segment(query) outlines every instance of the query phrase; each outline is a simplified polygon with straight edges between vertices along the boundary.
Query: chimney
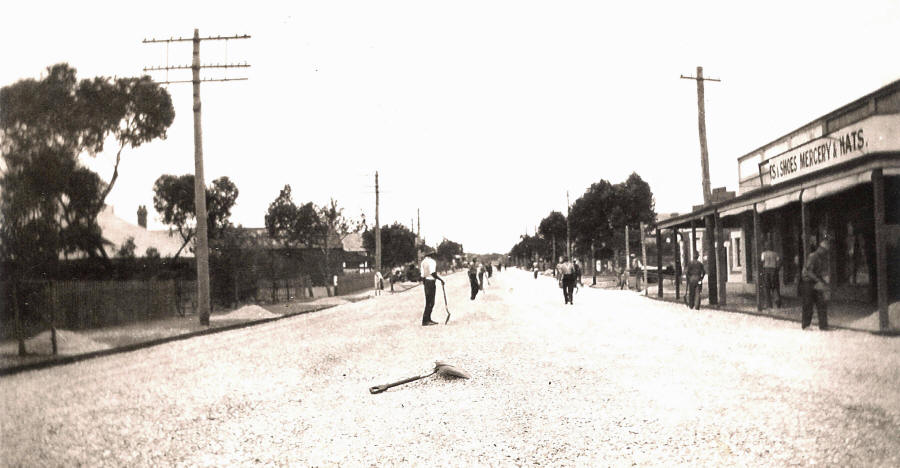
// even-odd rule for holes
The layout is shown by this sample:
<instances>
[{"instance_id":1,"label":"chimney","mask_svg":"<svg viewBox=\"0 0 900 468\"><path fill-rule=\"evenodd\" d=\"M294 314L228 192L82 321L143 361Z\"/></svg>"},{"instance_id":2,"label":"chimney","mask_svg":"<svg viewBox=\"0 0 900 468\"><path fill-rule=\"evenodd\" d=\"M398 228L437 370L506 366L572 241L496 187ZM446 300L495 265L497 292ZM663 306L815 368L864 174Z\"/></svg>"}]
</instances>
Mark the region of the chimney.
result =
<instances>
[{"instance_id":1,"label":"chimney","mask_svg":"<svg viewBox=\"0 0 900 468\"><path fill-rule=\"evenodd\" d=\"M146 229L147 227L147 210L144 205L140 205L137 211L137 215L138 225Z\"/></svg>"}]
</instances>

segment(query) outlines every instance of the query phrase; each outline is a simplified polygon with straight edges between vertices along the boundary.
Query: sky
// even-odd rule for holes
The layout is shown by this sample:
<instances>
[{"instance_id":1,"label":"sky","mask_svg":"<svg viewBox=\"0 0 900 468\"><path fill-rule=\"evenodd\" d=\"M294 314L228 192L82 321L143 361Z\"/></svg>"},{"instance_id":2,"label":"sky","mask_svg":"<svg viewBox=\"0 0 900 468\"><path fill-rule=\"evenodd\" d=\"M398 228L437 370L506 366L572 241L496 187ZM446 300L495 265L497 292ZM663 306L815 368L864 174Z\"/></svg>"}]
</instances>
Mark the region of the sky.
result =
<instances>
[{"instance_id":1,"label":"sky","mask_svg":"<svg viewBox=\"0 0 900 468\"><path fill-rule=\"evenodd\" d=\"M899 78L900 1L612 2L580 1L419 1L179 2L13 2L5 5L0 20L2 48L1 87L26 78L39 78L47 67L63 61L78 69L78 77L151 75L158 82L167 80L167 72L143 72L144 67L191 64L191 43L143 44L143 39L200 36L251 35L251 39L201 42L201 63L249 63L250 69L202 70L201 78L250 78L201 84L203 157L206 183L227 175L240 191L231 220L246 227L263 227L265 212L285 185L291 185L294 202L324 204L333 197L349 216L375 221L375 172L379 172L381 224L413 224L419 212L422 237L433 247L446 237L473 253L506 252L553 210L562 212L595 181L622 182L634 171L650 184L658 213L685 212L702 201L696 82L679 78L703 67L704 76L722 80L704 84L711 185L737 190L737 158ZM161 175L194 173L193 117L190 84L168 85L177 115L165 138L123 152L119 178L107 200L120 217L135 223L138 205L147 205L150 229L165 229L152 206L153 182ZM109 145L103 154L83 161L107 181L111 177L116 145ZM190 80L190 70L168 71L168 80Z\"/></svg>"}]
</instances>

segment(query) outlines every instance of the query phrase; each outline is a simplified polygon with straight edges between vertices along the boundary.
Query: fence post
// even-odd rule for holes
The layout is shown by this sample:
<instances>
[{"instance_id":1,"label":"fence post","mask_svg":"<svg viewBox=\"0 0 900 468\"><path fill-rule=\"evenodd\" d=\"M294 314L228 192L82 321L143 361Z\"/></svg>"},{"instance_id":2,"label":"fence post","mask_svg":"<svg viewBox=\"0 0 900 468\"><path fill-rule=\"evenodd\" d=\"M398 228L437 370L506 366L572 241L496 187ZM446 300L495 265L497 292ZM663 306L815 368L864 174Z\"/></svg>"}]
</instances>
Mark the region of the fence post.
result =
<instances>
[{"instance_id":1,"label":"fence post","mask_svg":"<svg viewBox=\"0 0 900 468\"><path fill-rule=\"evenodd\" d=\"M50 317L51 339L52 355L56 356L58 353L57 339L55 323L56 307L55 300L55 296L54 285L52 281L48 281L48 287L50 299Z\"/></svg>"}]
</instances>

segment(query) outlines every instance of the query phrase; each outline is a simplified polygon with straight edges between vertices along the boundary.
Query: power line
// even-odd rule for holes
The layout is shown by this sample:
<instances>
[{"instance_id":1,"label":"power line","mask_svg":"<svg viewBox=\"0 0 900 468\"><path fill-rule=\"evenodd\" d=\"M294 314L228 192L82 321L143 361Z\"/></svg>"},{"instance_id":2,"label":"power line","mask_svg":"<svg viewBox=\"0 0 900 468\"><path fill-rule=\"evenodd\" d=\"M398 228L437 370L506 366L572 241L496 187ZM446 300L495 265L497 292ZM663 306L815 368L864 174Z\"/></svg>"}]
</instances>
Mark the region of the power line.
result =
<instances>
[{"instance_id":1,"label":"power line","mask_svg":"<svg viewBox=\"0 0 900 468\"><path fill-rule=\"evenodd\" d=\"M194 195L196 220L195 247L195 257L197 264L197 307L200 324L206 326L210 325L210 301L209 262L206 201L203 167L200 83L215 81L237 81L248 80L246 78L200 79L200 68L247 68L250 64L227 64L201 65L200 58L200 42L206 40L250 39L250 35L232 36L220 36L200 38L198 29L194 29L193 38L144 39L142 43L165 43L191 41L193 45L191 66L144 67L144 71L167 71L166 81L162 84L177 83L193 83L194 138L194 158L195 162L194 185ZM192 80L168 81L168 70L192 69Z\"/></svg>"},{"instance_id":2,"label":"power line","mask_svg":"<svg viewBox=\"0 0 900 468\"><path fill-rule=\"evenodd\" d=\"M210 79L206 78L197 80L199 82L212 82L235 81L245 81L250 79L245 77L243 78L232 78L214 79ZM189 83L194 83L194 80L170 80L166 81L156 81L156 83L161 84L166 84Z\"/></svg>"},{"instance_id":3,"label":"power line","mask_svg":"<svg viewBox=\"0 0 900 468\"><path fill-rule=\"evenodd\" d=\"M230 64L211 64L201 65L200 68L248 68L251 66L245 62L244 63ZM144 67L142 71L156 71L165 70L188 69L192 69L193 65L179 65L177 66L155 67Z\"/></svg>"},{"instance_id":4,"label":"power line","mask_svg":"<svg viewBox=\"0 0 900 468\"><path fill-rule=\"evenodd\" d=\"M200 38L196 35L193 37L184 38L184 37L164 39L145 39L141 42L146 43L180 42L199 40L201 41L206 40L217 40L240 39L248 39L252 36L248 35L220 36L209 36L204 38Z\"/></svg>"}]
</instances>

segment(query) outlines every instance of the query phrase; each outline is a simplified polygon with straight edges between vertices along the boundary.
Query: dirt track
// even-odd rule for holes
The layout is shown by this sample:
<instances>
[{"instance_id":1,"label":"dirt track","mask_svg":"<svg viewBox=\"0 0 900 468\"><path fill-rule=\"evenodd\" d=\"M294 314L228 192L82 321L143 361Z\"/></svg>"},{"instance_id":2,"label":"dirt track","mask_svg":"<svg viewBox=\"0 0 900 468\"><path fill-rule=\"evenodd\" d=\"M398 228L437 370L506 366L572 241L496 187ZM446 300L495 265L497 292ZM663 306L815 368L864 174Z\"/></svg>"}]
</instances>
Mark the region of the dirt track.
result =
<instances>
[{"instance_id":1,"label":"dirt track","mask_svg":"<svg viewBox=\"0 0 900 468\"><path fill-rule=\"evenodd\" d=\"M691 311L674 304L651 301L623 291L581 290L572 306L565 306L553 280L513 270L496 274L484 297L469 302L467 280L462 273L449 278L447 291L452 317L449 326L420 327L422 288L256 326L0 379L1 462L5 465L231 466L236 465L568 465L787 465L900 466L900 340L847 331L801 331L796 323L708 310ZM470 372L472 380L454 381L432 377L370 396L368 387L427 372L438 358ZM444 308L439 289L435 318L443 322Z\"/></svg>"}]
</instances>

